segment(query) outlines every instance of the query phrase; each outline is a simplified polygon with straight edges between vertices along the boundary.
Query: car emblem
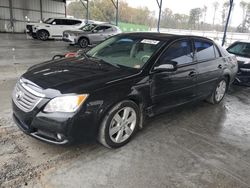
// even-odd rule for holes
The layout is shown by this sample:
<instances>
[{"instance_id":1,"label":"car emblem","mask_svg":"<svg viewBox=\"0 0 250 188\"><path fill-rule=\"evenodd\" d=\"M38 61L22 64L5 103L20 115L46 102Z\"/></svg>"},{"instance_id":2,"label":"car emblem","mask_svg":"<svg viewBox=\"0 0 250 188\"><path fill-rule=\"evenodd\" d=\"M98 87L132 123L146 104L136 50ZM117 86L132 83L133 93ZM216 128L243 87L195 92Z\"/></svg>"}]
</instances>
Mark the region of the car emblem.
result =
<instances>
[{"instance_id":1,"label":"car emblem","mask_svg":"<svg viewBox=\"0 0 250 188\"><path fill-rule=\"evenodd\" d=\"M18 101L22 100L24 93L22 91L18 91L16 94L16 98Z\"/></svg>"}]
</instances>

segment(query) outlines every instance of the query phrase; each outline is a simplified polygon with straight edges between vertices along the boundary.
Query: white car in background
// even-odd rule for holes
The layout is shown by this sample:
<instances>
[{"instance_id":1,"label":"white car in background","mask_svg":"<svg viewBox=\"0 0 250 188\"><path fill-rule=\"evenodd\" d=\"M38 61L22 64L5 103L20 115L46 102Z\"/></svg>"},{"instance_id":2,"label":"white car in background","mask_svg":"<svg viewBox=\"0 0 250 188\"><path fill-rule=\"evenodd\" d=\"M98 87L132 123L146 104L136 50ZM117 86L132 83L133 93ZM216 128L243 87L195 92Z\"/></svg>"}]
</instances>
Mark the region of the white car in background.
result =
<instances>
[{"instance_id":1,"label":"white car in background","mask_svg":"<svg viewBox=\"0 0 250 188\"><path fill-rule=\"evenodd\" d=\"M63 31L68 30L72 30L76 29L76 30L82 27L88 23L92 23L94 22L90 20L89 19L87 23L87 20L80 19L64 18L49 18L44 21L45 22L39 23L27 23L26 25L27 33L31 35L34 38L41 39L39 40L56 39L61 39L63 35Z\"/></svg>"}]
</instances>

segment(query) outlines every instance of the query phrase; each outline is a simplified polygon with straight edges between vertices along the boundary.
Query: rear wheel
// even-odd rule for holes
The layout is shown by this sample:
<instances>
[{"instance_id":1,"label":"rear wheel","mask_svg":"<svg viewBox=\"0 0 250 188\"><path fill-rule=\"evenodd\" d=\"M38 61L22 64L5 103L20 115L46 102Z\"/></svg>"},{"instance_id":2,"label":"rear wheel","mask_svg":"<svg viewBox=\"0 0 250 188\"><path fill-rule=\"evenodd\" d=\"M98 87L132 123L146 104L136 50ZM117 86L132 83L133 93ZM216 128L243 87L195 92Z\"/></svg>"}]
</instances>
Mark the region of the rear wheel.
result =
<instances>
[{"instance_id":1,"label":"rear wheel","mask_svg":"<svg viewBox=\"0 0 250 188\"><path fill-rule=\"evenodd\" d=\"M81 48L86 48L88 45L88 39L86 38L82 38L78 40L80 41L78 42Z\"/></svg>"},{"instance_id":2,"label":"rear wheel","mask_svg":"<svg viewBox=\"0 0 250 188\"><path fill-rule=\"evenodd\" d=\"M45 30L41 30L37 31L37 38L44 41L48 39L49 37L49 32Z\"/></svg>"},{"instance_id":3,"label":"rear wheel","mask_svg":"<svg viewBox=\"0 0 250 188\"><path fill-rule=\"evenodd\" d=\"M140 117L139 108L134 102L127 100L121 102L113 107L106 115L103 120L100 127L99 132L98 139L100 143L109 148L117 148L122 146L129 142L129 141L135 133L138 127L140 121Z\"/></svg>"},{"instance_id":4,"label":"rear wheel","mask_svg":"<svg viewBox=\"0 0 250 188\"><path fill-rule=\"evenodd\" d=\"M207 101L213 104L217 104L221 102L225 95L227 90L228 84L228 79L226 78L224 78L220 80L216 86L216 87L213 92L211 96L207 99Z\"/></svg>"}]
</instances>

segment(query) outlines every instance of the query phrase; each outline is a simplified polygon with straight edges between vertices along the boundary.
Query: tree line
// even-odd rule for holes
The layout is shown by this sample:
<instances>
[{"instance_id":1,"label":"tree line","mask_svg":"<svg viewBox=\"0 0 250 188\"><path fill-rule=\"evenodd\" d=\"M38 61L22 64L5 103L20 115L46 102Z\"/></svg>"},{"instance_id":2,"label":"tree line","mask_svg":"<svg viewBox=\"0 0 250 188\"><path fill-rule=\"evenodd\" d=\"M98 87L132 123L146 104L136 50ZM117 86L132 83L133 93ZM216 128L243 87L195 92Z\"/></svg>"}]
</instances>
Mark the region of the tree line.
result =
<instances>
[{"instance_id":1,"label":"tree line","mask_svg":"<svg viewBox=\"0 0 250 188\"><path fill-rule=\"evenodd\" d=\"M185 14L173 13L172 9L167 8L163 9L161 19L161 27L166 28L182 29L203 30L213 30L222 31L225 25L230 4L229 5L229 0L226 0L223 2L217 0L212 3L213 11L212 19L212 23L208 23L207 20L208 15L207 14L208 6L201 7L197 7L190 10L189 14ZM121 22L137 24L146 25L150 27L156 27L157 23L157 18L155 15L157 12L150 11L148 7L144 6L135 8L128 5L128 3L124 0L119 0L119 21ZM115 22L115 8L110 0L89 0L89 19L96 20L108 22ZM239 3L243 14L241 23L236 27L231 27L229 21L229 31L248 32L250 25L250 4L243 0ZM86 18L86 10L83 6L81 0L77 0L70 3L67 7L67 14L73 16L77 18ZM233 12L234 10L234 4L233 6Z\"/></svg>"},{"instance_id":2,"label":"tree line","mask_svg":"<svg viewBox=\"0 0 250 188\"><path fill-rule=\"evenodd\" d=\"M119 3L119 21L129 23L130 23L153 26L155 24L156 20L152 12L145 6L146 7L134 8L129 6L127 2L120 0ZM107 22L113 22L115 21L115 17L116 11L111 0L90 0L89 3L89 19ZM78 1L71 2L67 7L67 14L76 18L86 18L86 10L82 4L82 2L78 0Z\"/></svg>"}]
</instances>

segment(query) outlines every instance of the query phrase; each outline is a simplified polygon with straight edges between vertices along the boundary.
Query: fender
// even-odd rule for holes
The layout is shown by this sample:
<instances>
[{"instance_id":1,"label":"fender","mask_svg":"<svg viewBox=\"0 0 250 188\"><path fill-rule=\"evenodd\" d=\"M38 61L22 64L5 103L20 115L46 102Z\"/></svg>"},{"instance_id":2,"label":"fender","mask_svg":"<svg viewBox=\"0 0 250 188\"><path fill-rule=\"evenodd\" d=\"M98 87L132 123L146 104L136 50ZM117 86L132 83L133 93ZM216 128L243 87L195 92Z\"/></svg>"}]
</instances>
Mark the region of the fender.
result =
<instances>
[{"instance_id":1,"label":"fender","mask_svg":"<svg viewBox=\"0 0 250 188\"><path fill-rule=\"evenodd\" d=\"M138 78L133 78L135 79L130 79L123 82L123 84L119 83L120 84L113 84L107 87L105 87L93 93L94 97L96 98L89 98L89 100L88 104L96 104L95 108L96 120L96 129L97 131L102 120L108 111L114 106L120 102L124 100L131 100L137 104L140 108L142 114L140 124L140 128L142 128L144 117L145 112L146 114L146 110L147 106L151 104L150 97L150 90L149 83L150 82L144 81L148 79ZM118 91L114 94L114 90ZM129 84L132 87L128 87ZM105 93L105 96L103 96L103 93ZM142 81L143 79L143 82L139 82Z\"/></svg>"}]
</instances>

